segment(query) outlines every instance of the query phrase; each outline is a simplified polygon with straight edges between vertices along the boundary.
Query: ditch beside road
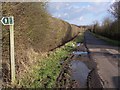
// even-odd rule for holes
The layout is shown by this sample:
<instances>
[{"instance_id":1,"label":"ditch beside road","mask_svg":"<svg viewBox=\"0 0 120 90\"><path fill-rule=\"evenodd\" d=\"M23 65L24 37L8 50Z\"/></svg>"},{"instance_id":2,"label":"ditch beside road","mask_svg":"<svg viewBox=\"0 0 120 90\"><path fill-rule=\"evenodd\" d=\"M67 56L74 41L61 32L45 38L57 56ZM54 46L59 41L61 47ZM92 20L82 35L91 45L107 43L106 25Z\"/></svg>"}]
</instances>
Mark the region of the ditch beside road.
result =
<instances>
[{"instance_id":1,"label":"ditch beside road","mask_svg":"<svg viewBox=\"0 0 120 90\"><path fill-rule=\"evenodd\" d=\"M119 83L120 83L119 80L118 67L119 69L118 62L120 58L120 54L118 51L118 47L112 46L109 45L109 44L102 40L93 36L93 34L88 31L85 32L85 36L84 40L85 42L84 44L80 44L80 46L76 47L76 49L71 54L69 58L64 61L63 62L63 69L60 74L57 80L58 80L57 83L59 87L66 88L102 88L117 88L120 86ZM64 75L69 74L70 76L71 77L67 77ZM67 83L70 82L70 84ZM64 83L61 83L62 82Z\"/></svg>"},{"instance_id":2,"label":"ditch beside road","mask_svg":"<svg viewBox=\"0 0 120 90\"><path fill-rule=\"evenodd\" d=\"M88 52L87 53L87 49L83 43L78 43L78 45L76 45L76 49L74 49L70 56L66 59L63 61L62 62L62 67L63 67L60 73L58 78L57 79L57 87L62 88L102 88L101 80L98 74L97 73L96 67L96 63L92 60Z\"/></svg>"}]
</instances>

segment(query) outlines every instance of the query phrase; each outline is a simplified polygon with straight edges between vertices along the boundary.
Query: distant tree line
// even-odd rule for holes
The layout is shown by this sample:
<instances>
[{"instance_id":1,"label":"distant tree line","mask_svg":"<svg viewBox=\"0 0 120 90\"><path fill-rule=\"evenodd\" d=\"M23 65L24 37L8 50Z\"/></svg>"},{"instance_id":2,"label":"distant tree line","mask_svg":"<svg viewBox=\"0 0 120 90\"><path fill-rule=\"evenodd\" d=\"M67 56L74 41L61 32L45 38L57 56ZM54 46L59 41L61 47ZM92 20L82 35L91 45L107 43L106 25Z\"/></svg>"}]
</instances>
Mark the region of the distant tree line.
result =
<instances>
[{"instance_id":1,"label":"distant tree line","mask_svg":"<svg viewBox=\"0 0 120 90\"><path fill-rule=\"evenodd\" d=\"M109 38L114 40L118 40L119 42L120 38L120 1L115 1L117 2L114 2L111 6L109 10L110 14L112 14L114 16L114 20L111 20L109 17L105 18L104 19L102 23L102 25L98 25L100 24L96 21L92 27L92 32L97 33L95 34L100 34L101 35Z\"/></svg>"}]
</instances>

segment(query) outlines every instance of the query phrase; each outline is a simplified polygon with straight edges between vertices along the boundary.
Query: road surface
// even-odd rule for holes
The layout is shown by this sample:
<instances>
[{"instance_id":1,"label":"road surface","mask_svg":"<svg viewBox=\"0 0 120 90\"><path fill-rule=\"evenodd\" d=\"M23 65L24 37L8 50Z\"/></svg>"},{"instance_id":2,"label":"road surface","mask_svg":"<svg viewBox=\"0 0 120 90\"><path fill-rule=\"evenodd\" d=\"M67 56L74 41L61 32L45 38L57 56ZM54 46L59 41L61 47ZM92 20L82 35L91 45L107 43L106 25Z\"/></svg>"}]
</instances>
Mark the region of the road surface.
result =
<instances>
[{"instance_id":1,"label":"road surface","mask_svg":"<svg viewBox=\"0 0 120 90\"><path fill-rule=\"evenodd\" d=\"M90 54L92 58L97 64L98 73L99 73L101 80L102 78L104 88L116 88L120 87L119 77L120 79L120 77L118 73L118 66L119 68L118 62L120 59L120 52L118 52L118 47L116 47L108 45L109 44L104 41L95 37L95 36L88 31L86 32L85 33L85 40L87 47L90 52Z\"/></svg>"}]
</instances>

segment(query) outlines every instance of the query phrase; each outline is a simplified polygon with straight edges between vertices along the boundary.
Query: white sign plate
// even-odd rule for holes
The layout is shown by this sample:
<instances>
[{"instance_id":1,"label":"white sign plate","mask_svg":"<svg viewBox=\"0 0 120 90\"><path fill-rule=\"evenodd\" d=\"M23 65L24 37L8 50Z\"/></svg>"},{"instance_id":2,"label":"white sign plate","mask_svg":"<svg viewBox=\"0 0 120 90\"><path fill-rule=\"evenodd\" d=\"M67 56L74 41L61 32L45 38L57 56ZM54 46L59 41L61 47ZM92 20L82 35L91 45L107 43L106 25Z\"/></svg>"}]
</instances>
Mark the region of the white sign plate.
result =
<instances>
[{"instance_id":1,"label":"white sign plate","mask_svg":"<svg viewBox=\"0 0 120 90\"><path fill-rule=\"evenodd\" d=\"M3 17L1 20L1 21L3 24L4 25L14 25L14 17L12 16L8 17Z\"/></svg>"}]
</instances>

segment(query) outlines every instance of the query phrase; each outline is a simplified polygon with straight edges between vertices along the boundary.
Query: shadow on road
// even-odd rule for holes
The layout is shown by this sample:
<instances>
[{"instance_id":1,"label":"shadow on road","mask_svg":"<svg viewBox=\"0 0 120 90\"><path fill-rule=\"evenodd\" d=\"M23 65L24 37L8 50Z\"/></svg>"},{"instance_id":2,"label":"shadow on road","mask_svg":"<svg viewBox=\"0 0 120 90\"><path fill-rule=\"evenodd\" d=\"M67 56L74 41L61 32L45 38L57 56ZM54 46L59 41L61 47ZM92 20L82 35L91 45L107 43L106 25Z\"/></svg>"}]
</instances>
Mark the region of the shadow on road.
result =
<instances>
[{"instance_id":1,"label":"shadow on road","mask_svg":"<svg viewBox=\"0 0 120 90\"><path fill-rule=\"evenodd\" d=\"M112 79L115 86L120 89L120 76L114 76Z\"/></svg>"},{"instance_id":2,"label":"shadow on road","mask_svg":"<svg viewBox=\"0 0 120 90\"><path fill-rule=\"evenodd\" d=\"M88 31L86 31L85 34L85 39L88 45L109 45L107 43L100 39L95 37L96 36L94 36Z\"/></svg>"}]
</instances>

